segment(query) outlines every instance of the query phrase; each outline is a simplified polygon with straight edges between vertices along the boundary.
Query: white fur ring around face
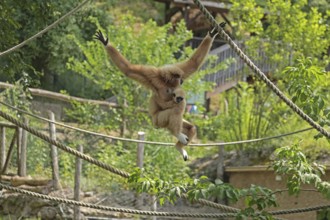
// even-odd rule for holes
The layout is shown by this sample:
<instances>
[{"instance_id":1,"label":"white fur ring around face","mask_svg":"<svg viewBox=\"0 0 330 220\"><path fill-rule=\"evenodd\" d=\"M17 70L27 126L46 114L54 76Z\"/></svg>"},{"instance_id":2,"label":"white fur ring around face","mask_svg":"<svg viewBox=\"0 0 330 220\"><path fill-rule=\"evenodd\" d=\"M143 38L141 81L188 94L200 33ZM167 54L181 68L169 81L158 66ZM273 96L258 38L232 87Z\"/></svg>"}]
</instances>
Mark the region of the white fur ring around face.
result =
<instances>
[{"instance_id":1,"label":"white fur ring around face","mask_svg":"<svg viewBox=\"0 0 330 220\"><path fill-rule=\"evenodd\" d=\"M177 136L177 138L182 144L187 145L189 140L189 139L185 134L181 133Z\"/></svg>"}]
</instances>

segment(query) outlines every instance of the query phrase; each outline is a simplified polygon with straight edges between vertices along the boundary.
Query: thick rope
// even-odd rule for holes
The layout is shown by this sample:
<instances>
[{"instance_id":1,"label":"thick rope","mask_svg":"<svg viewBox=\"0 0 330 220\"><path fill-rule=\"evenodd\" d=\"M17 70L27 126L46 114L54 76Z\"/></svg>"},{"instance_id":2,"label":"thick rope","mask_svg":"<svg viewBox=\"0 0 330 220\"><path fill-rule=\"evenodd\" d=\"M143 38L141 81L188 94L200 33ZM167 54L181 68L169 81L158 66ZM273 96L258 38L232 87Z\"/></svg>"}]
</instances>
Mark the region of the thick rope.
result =
<instances>
[{"instance_id":1,"label":"thick rope","mask_svg":"<svg viewBox=\"0 0 330 220\"><path fill-rule=\"evenodd\" d=\"M17 120L16 119L0 110L0 116L6 119L17 126L20 127L34 135L55 146L73 155L93 164L111 172L125 178L129 178L130 174L126 172L113 167L109 165L99 161L89 156L64 145L52 139L40 132ZM203 199L199 199L195 201L201 204L229 212L233 212L235 213L239 211L239 209L224 205L216 203ZM187 195L182 194L182 198L188 199ZM4 187L0 182L0 185L5 188L9 186ZM312 211L317 208L313 207ZM196 217L194 216L186 216L189 217ZM293 212L291 209L290 211L292 214ZM281 215L283 213L278 211ZM304 211L303 209L298 212ZM211 218L217 218L216 216ZM148 215L146 214L140 214L143 215ZM27 191L29 193L33 193L28 191ZM135 213L131 212L134 214L139 214ZM163 216L162 214L158 216ZM13 190L16 191L18 190ZM205 217L207 216L202 216Z\"/></svg>"},{"instance_id":2,"label":"thick rope","mask_svg":"<svg viewBox=\"0 0 330 220\"><path fill-rule=\"evenodd\" d=\"M270 211L267 213L270 213L272 215L279 215L292 214L308 212L316 211L328 208L330 208L330 204L326 204L328 205L310 206L312 207L300 208L290 209L274 211Z\"/></svg>"},{"instance_id":3,"label":"thick rope","mask_svg":"<svg viewBox=\"0 0 330 220\"><path fill-rule=\"evenodd\" d=\"M85 0L76 7L66 14L41 31L24 41L17 45L5 51L1 52L0 53L0 57L10 53L22 47L31 41L35 39L48 31L53 28L68 17L79 10L80 9L90 0Z\"/></svg>"},{"instance_id":4,"label":"thick rope","mask_svg":"<svg viewBox=\"0 0 330 220\"><path fill-rule=\"evenodd\" d=\"M52 139L48 136L34 129L9 115L2 111L0 111L0 116L11 122L19 127L20 127L34 135L55 146L65 151L66 152L71 154L82 159L98 166L113 173L121 176L127 178L130 176L129 173L120 170L105 163L99 161L89 156L69 147L68 147L61 143L57 141Z\"/></svg>"},{"instance_id":5,"label":"thick rope","mask_svg":"<svg viewBox=\"0 0 330 220\"><path fill-rule=\"evenodd\" d=\"M279 90L276 86L276 85L272 83L262 71L251 61L235 43L230 37L224 30L222 27L220 27L214 18L208 11L201 3L200 0L193 0L194 2L199 8L212 25L217 31L223 39L225 39L231 47L240 57L250 68L253 72L259 76L261 80L263 80L266 84L268 86L272 89L275 94L279 97L295 112L303 119L308 122L311 126L317 130L326 137L330 139L330 133L327 131L311 118L305 113Z\"/></svg>"},{"instance_id":6,"label":"thick rope","mask_svg":"<svg viewBox=\"0 0 330 220\"><path fill-rule=\"evenodd\" d=\"M18 108L1 101L0 100L0 104L4 105L19 112L47 122L50 123L74 130L88 134L106 138L128 142L141 143L153 145L168 146L173 146L173 143L156 142L150 141L143 141L141 140L124 138L112 136L99 133L75 127L54 121L52 121L46 118L30 113L27 111L22 110ZM268 137L255 139L246 140L230 142L217 143L195 144L189 144L189 146L198 147L225 146L229 145L242 144L248 143L259 142L267 140L281 138L287 136L292 135L303 132L313 129L314 128L308 128L296 131L275 136Z\"/></svg>"},{"instance_id":7,"label":"thick rope","mask_svg":"<svg viewBox=\"0 0 330 220\"><path fill-rule=\"evenodd\" d=\"M11 116L0 110L0 116L4 118L19 127L20 127L34 135L55 146L67 152L84 160L102 168L113 173L123 177L127 179L130 175L130 174L124 171L118 169L102 162L95 159L91 157L73 149L64 145L57 141L52 139L46 135L40 132L17 120ZM225 205L219 204L209 201L203 199L199 199L195 202L201 203L200 204L220 209L221 210L233 210L230 212L236 212L236 209L233 208ZM187 198L183 193L182 197Z\"/></svg>"},{"instance_id":8,"label":"thick rope","mask_svg":"<svg viewBox=\"0 0 330 220\"><path fill-rule=\"evenodd\" d=\"M10 186L0 182L0 188L2 188L22 194L24 194L35 197L52 201L73 205L108 211L120 212L124 213L133 214L156 216L182 217L197 218L212 218L231 217L235 217L235 213L222 213L194 214L190 213L168 212L144 211L137 210L133 209L120 208L104 206L87 203L80 202L46 195L25 190ZM290 209L274 211L267 212L272 215L280 215L302 213L316 211L328 208L330 207L330 203L326 205L322 205L303 208ZM240 209L235 209L236 213Z\"/></svg>"},{"instance_id":9,"label":"thick rope","mask_svg":"<svg viewBox=\"0 0 330 220\"><path fill-rule=\"evenodd\" d=\"M229 217L233 217L236 215L233 213L203 213L195 214L191 213L169 212L146 211L144 211L133 209L120 208L105 206L98 205L71 200L55 197L50 196L37 193L9 186L2 183L0 183L0 187L9 190L19 193L24 194L35 197L52 201L73 205L91 208L101 210L109 211L126 213L130 214L134 214L150 216L176 217L199 218L218 218Z\"/></svg>"}]
</instances>

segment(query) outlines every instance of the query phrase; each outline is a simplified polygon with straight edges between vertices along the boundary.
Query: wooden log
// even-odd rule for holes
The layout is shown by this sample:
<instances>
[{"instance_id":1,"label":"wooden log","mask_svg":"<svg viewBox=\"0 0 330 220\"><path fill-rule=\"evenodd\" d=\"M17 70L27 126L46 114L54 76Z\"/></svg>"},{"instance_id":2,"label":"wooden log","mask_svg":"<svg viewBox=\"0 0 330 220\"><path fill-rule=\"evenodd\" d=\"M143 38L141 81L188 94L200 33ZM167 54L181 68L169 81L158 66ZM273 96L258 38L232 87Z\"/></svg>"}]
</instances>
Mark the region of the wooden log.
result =
<instances>
[{"instance_id":1,"label":"wooden log","mask_svg":"<svg viewBox=\"0 0 330 220\"><path fill-rule=\"evenodd\" d=\"M37 186L22 185L18 187L21 189L22 189L30 191L37 193L48 195L51 191L52 186L51 185Z\"/></svg>"},{"instance_id":2,"label":"wooden log","mask_svg":"<svg viewBox=\"0 0 330 220\"><path fill-rule=\"evenodd\" d=\"M12 128L16 128L17 126L13 124L5 122L0 122L0 126L5 127Z\"/></svg>"},{"instance_id":3,"label":"wooden log","mask_svg":"<svg viewBox=\"0 0 330 220\"><path fill-rule=\"evenodd\" d=\"M23 129L22 132L21 146L20 159L20 167L19 171L20 171L19 175L24 177L25 176L27 175L27 170L26 166L27 158L27 138L28 133L27 131ZM28 120L27 118L23 118L24 124L28 125Z\"/></svg>"},{"instance_id":4,"label":"wooden log","mask_svg":"<svg viewBox=\"0 0 330 220\"><path fill-rule=\"evenodd\" d=\"M1 170L1 174L7 173L6 172L6 171L8 167L10 160L10 159L12 155L13 150L17 137L18 129L16 129L11 142L10 145L9 150L8 150L6 159L3 169Z\"/></svg>"},{"instance_id":5,"label":"wooden log","mask_svg":"<svg viewBox=\"0 0 330 220\"><path fill-rule=\"evenodd\" d=\"M16 187L17 186L25 185L32 186L44 186L49 185L52 181L52 180L41 178L43 179L34 179L30 176L20 177L22 176L15 176L1 175L1 180L6 181L11 183L11 185Z\"/></svg>"},{"instance_id":6,"label":"wooden log","mask_svg":"<svg viewBox=\"0 0 330 220\"><path fill-rule=\"evenodd\" d=\"M0 170L2 170L4 166L6 157L5 158L6 148L6 135L5 137L6 132L6 128L2 126L0 128Z\"/></svg>"},{"instance_id":7,"label":"wooden log","mask_svg":"<svg viewBox=\"0 0 330 220\"><path fill-rule=\"evenodd\" d=\"M82 159L77 157L76 158L76 164L75 177L74 194L74 200L76 201L80 201L80 181L82 166ZM80 206L74 206L74 220L79 220L80 218ZM83 148L80 144L78 147L78 151L82 153L83 153Z\"/></svg>"},{"instance_id":8,"label":"wooden log","mask_svg":"<svg viewBox=\"0 0 330 220\"><path fill-rule=\"evenodd\" d=\"M46 90L32 88L28 88L28 89L32 95L33 96L44 97L53 99L66 102L76 101L81 103L85 103L98 105L108 107L114 108L118 108L119 106L115 103L113 103L105 101L93 100L76 97L48 91ZM14 85L2 82L0 82L0 88L9 89L7 88L12 88L15 86Z\"/></svg>"},{"instance_id":9,"label":"wooden log","mask_svg":"<svg viewBox=\"0 0 330 220\"><path fill-rule=\"evenodd\" d=\"M53 145L50 144L51 152L52 170L52 177L54 185L54 189L60 189L60 182L59 173L58 156L57 147ZM52 140L56 140L56 128L55 124L50 122L49 125L49 129L50 137ZM54 122L55 122L55 116L53 112L49 111L49 119Z\"/></svg>"}]
</instances>

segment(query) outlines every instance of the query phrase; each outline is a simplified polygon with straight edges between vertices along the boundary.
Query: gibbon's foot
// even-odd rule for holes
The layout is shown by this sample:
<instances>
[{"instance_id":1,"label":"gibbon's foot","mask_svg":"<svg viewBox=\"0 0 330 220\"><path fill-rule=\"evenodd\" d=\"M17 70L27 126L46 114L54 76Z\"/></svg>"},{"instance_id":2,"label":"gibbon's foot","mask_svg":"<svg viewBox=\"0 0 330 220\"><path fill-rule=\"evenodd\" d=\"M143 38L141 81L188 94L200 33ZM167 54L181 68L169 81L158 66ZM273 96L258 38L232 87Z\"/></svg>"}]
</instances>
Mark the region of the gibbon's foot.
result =
<instances>
[{"instance_id":1,"label":"gibbon's foot","mask_svg":"<svg viewBox=\"0 0 330 220\"><path fill-rule=\"evenodd\" d=\"M211 32L209 32L210 35L213 39L216 35L220 34L216 31L216 28L213 28ZM219 24L221 28L224 28L226 26L226 22L222 22Z\"/></svg>"},{"instance_id":2,"label":"gibbon's foot","mask_svg":"<svg viewBox=\"0 0 330 220\"><path fill-rule=\"evenodd\" d=\"M182 150L182 154L184 161L187 161L189 158L187 153L183 148Z\"/></svg>"},{"instance_id":3,"label":"gibbon's foot","mask_svg":"<svg viewBox=\"0 0 330 220\"><path fill-rule=\"evenodd\" d=\"M189 139L185 134L181 133L177 136L178 141L185 145L187 145L189 141Z\"/></svg>"},{"instance_id":4,"label":"gibbon's foot","mask_svg":"<svg viewBox=\"0 0 330 220\"><path fill-rule=\"evenodd\" d=\"M105 38L102 32L99 30L95 35L95 39L96 39L102 42L104 45L105 47L108 43L108 38Z\"/></svg>"}]
</instances>

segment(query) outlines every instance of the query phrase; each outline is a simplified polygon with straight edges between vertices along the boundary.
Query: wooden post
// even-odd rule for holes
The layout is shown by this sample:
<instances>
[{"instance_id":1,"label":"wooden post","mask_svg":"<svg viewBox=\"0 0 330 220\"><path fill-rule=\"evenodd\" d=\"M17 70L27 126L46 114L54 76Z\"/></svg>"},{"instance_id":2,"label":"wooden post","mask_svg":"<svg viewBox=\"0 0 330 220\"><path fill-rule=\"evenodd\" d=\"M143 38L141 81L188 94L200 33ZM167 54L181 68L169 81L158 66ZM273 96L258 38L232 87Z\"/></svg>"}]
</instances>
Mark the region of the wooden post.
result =
<instances>
[{"instance_id":1,"label":"wooden post","mask_svg":"<svg viewBox=\"0 0 330 220\"><path fill-rule=\"evenodd\" d=\"M152 204L151 211L157 211L157 197L154 195L153 194L151 200L152 198ZM157 216L152 216L152 220L157 220Z\"/></svg>"},{"instance_id":2,"label":"wooden post","mask_svg":"<svg viewBox=\"0 0 330 220\"><path fill-rule=\"evenodd\" d=\"M20 175L21 173L21 151L22 135L22 131L23 129L19 127L17 127L17 131L16 135L17 135L16 141L17 143L17 169L18 167L17 174Z\"/></svg>"},{"instance_id":3,"label":"wooden post","mask_svg":"<svg viewBox=\"0 0 330 220\"><path fill-rule=\"evenodd\" d=\"M143 167L144 149L144 143L138 143L137 146L137 165L141 170ZM141 209L143 204L143 199L140 195L136 195L136 204L135 204L137 209ZM145 137L145 133L143 132L138 132L138 139L143 141Z\"/></svg>"},{"instance_id":4,"label":"wooden post","mask_svg":"<svg viewBox=\"0 0 330 220\"><path fill-rule=\"evenodd\" d=\"M144 151L144 143L138 143L137 154L137 165L141 170L143 167ZM140 131L139 133L138 131L138 139L143 141L145 138L145 133Z\"/></svg>"},{"instance_id":5,"label":"wooden post","mask_svg":"<svg viewBox=\"0 0 330 220\"><path fill-rule=\"evenodd\" d=\"M56 146L52 145L50 145L51 151L52 170L52 174L53 184L54 189L59 189L60 187L59 169L58 160L58 154ZM50 122L49 125L49 129L50 137L52 140L56 140L56 128L55 124ZM55 116L53 112L49 111L48 113L49 115L49 119L53 122L55 122Z\"/></svg>"},{"instance_id":6,"label":"wooden post","mask_svg":"<svg viewBox=\"0 0 330 220\"><path fill-rule=\"evenodd\" d=\"M6 128L3 126L1 126L0 129L0 139L1 137L0 142L0 168L1 172L3 170L6 158L5 156L6 150L6 138L5 134L6 132Z\"/></svg>"},{"instance_id":7,"label":"wooden post","mask_svg":"<svg viewBox=\"0 0 330 220\"><path fill-rule=\"evenodd\" d=\"M219 179L223 181L224 181L224 146L222 145L223 146L219 146L218 160L217 171L217 176L216 174L217 179ZM224 203L224 200L223 199L218 197L217 199L219 203Z\"/></svg>"},{"instance_id":8,"label":"wooden post","mask_svg":"<svg viewBox=\"0 0 330 220\"><path fill-rule=\"evenodd\" d=\"M27 136L28 132L26 130L22 129L21 144L20 161L19 177L20 176L25 177L27 174L26 161L27 163ZM24 117L23 119L24 123L24 124L28 125L28 119Z\"/></svg>"},{"instance_id":9,"label":"wooden post","mask_svg":"<svg viewBox=\"0 0 330 220\"><path fill-rule=\"evenodd\" d=\"M217 171L217 179L219 179L223 181L224 180L223 176L224 178L224 146L222 145L223 146L219 146L218 160Z\"/></svg>"},{"instance_id":10,"label":"wooden post","mask_svg":"<svg viewBox=\"0 0 330 220\"><path fill-rule=\"evenodd\" d=\"M76 157L76 164L75 177L74 194L74 200L76 201L80 201L80 181L82 166L82 159L78 157ZM80 218L80 206L74 206L74 220L79 220ZM83 148L80 144L78 147L78 151L82 153L83 153Z\"/></svg>"},{"instance_id":11,"label":"wooden post","mask_svg":"<svg viewBox=\"0 0 330 220\"><path fill-rule=\"evenodd\" d=\"M16 129L11 142L10 145L9 150L8 150L6 159L3 169L1 170L1 174L5 174L8 167L11 156L14 148L17 137L18 129Z\"/></svg>"}]
</instances>

